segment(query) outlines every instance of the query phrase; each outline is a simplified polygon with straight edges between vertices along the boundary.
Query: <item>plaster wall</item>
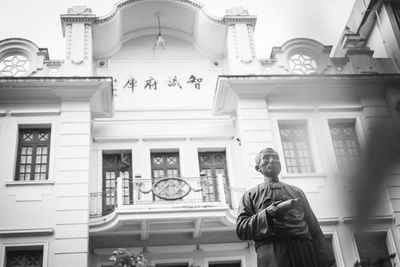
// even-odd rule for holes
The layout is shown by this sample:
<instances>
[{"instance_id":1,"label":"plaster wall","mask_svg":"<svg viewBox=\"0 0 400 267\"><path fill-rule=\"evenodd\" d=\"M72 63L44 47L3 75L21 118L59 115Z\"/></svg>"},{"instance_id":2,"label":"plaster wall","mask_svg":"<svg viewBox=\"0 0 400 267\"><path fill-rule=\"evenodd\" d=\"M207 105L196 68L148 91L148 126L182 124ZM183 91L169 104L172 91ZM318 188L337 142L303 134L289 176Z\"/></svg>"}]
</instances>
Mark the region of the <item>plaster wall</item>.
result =
<instances>
[{"instance_id":1,"label":"plaster wall","mask_svg":"<svg viewBox=\"0 0 400 267\"><path fill-rule=\"evenodd\" d=\"M31 243L43 246L45 260L43 266L87 266L88 240L88 204L90 125L90 106L88 102L62 102L50 104L27 104L1 105L0 110L5 110L5 116L0 118L0 146L3 148L0 153L1 162L0 171L1 182L0 193L0 210L3 215L0 221L0 228L3 232L0 236L0 244L5 248L11 244L17 244L21 246ZM37 125L37 127L51 127L51 138L49 164L49 179L40 183L35 181L30 182L14 181L18 136L18 125ZM3 263L5 250L2 251L3 255L1 259ZM5 232L9 232L6 236Z\"/></svg>"}]
</instances>

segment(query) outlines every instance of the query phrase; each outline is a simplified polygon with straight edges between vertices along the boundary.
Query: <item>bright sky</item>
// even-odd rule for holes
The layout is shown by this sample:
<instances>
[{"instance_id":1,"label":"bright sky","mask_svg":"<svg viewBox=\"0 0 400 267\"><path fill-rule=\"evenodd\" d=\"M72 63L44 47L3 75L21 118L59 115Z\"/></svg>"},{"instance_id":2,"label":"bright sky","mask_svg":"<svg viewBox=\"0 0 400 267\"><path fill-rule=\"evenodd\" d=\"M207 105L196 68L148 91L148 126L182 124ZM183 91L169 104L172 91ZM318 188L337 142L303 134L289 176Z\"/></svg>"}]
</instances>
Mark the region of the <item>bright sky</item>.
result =
<instances>
[{"instance_id":1,"label":"bright sky","mask_svg":"<svg viewBox=\"0 0 400 267\"><path fill-rule=\"evenodd\" d=\"M272 47L281 45L290 38L305 37L315 39L326 45L336 46L347 21L355 0L200 0L212 15L221 17L225 14L225 10L232 7L241 6L249 10L250 14L258 17L255 33L255 40L256 50L259 58L265 58L269 57ZM60 14L66 13L68 7L75 5L85 5L91 8L95 16L104 16L111 12L113 6L118 0L0 0L0 40L7 38L16 37L29 39L42 48L48 48L51 59L64 59L65 45L61 30Z\"/></svg>"}]
</instances>

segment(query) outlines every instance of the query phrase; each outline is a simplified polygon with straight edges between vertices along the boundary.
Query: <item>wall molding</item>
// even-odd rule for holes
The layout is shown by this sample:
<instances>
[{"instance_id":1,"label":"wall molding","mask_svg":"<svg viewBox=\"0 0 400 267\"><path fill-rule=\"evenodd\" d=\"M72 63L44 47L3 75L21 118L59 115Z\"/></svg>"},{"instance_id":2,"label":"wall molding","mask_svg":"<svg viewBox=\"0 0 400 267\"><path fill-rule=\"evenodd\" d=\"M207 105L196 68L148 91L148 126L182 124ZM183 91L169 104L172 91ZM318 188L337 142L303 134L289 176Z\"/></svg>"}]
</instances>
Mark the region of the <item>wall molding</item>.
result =
<instances>
[{"instance_id":1,"label":"wall molding","mask_svg":"<svg viewBox=\"0 0 400 267\"><path fill-rule=\"evenodd\" d=\"M54 229L52 228L32 228L30 229L14 229L0 230L0 237L12 237L25 236L46 236L51 235L54 233Z\"/></svg>"}]
</instances>

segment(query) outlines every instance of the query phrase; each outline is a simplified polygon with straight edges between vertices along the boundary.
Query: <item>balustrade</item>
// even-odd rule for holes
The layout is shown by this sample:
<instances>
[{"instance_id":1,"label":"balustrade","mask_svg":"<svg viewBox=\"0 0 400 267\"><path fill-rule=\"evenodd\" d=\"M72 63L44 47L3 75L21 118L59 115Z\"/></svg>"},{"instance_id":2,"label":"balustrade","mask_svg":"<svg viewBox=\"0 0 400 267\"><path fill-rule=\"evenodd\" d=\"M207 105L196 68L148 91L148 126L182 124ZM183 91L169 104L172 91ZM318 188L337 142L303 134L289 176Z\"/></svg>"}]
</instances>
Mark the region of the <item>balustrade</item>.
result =
<instances>
[{"instance_id":1,"label":"balustrade","mask_svg":"<svg viewBox=\"0 0 400 267\"><path fill-rule=\"evenodd\" d=\"M116 188L102 192L90 193L90 218L97 218L112 213L116 207L125 207L132 206L132 208L144 205L150 205L159 204L166 207L170 204L206 203L214 205L213 206L230 204L230 199L226 199L226 191L223 174L216 177L209 177L203 175L199 177L173 177L153 179L144 179L138 176L133 179L117 177Z\"/></svg>"}]
</instances>

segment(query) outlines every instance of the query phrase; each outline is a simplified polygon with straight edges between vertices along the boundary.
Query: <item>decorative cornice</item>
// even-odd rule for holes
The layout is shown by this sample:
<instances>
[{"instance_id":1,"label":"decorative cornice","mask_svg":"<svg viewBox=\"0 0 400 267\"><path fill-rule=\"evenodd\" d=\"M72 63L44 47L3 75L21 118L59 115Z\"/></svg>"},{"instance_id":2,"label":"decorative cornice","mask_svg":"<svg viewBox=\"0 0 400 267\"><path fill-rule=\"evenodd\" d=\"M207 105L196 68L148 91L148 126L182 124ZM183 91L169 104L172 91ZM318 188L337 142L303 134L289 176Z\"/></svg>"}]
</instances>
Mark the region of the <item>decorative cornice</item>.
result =
<instances>
[{"instance_id":1,"label":"decorative cornice","mask_svg":"<svg viewBox=\"0 0 400 267\"><path fill-rule=\"evenodd\" d=\"M91 24L95 23L96 17L96 16L92 14L88 15L69 14L62 14L60 15L62 30L63 36L65 36L65 26L74 22L85 22L85 24Z\"/></svg>"},{"instance_id":2,"label":"decorative cornice","mask_svg":"<svg viewBox=\"0 0 400 267\"><path fill-rule=\"evenodd\" d=\"M100 24L109 21L116 16L118 10L126 6L146 1L147 0L126 0L115 4L113 9L110 14L102 17L97 17L94 22L96 24ZM223 24L225 24L225 20L223 18L215 17L210 14L205 10L203 5L194 1L188 0L173 0L173 2L178 2L192 6L192 7L203 11L207 18L216 23Z\"/></svg>"},{"instance_id":3,"label":"decorative cornice","mask_svg":"<svg viewBox=\"0 0 400 267\"><path fill-rule=\"evenodd\" d=\"M253 25L255 25L257 20L257 16L231 16L227 15L229 16L224 16L222 20L224 24L228 24L243 23L247 23Z\"/></svg>"}]
</instances>

